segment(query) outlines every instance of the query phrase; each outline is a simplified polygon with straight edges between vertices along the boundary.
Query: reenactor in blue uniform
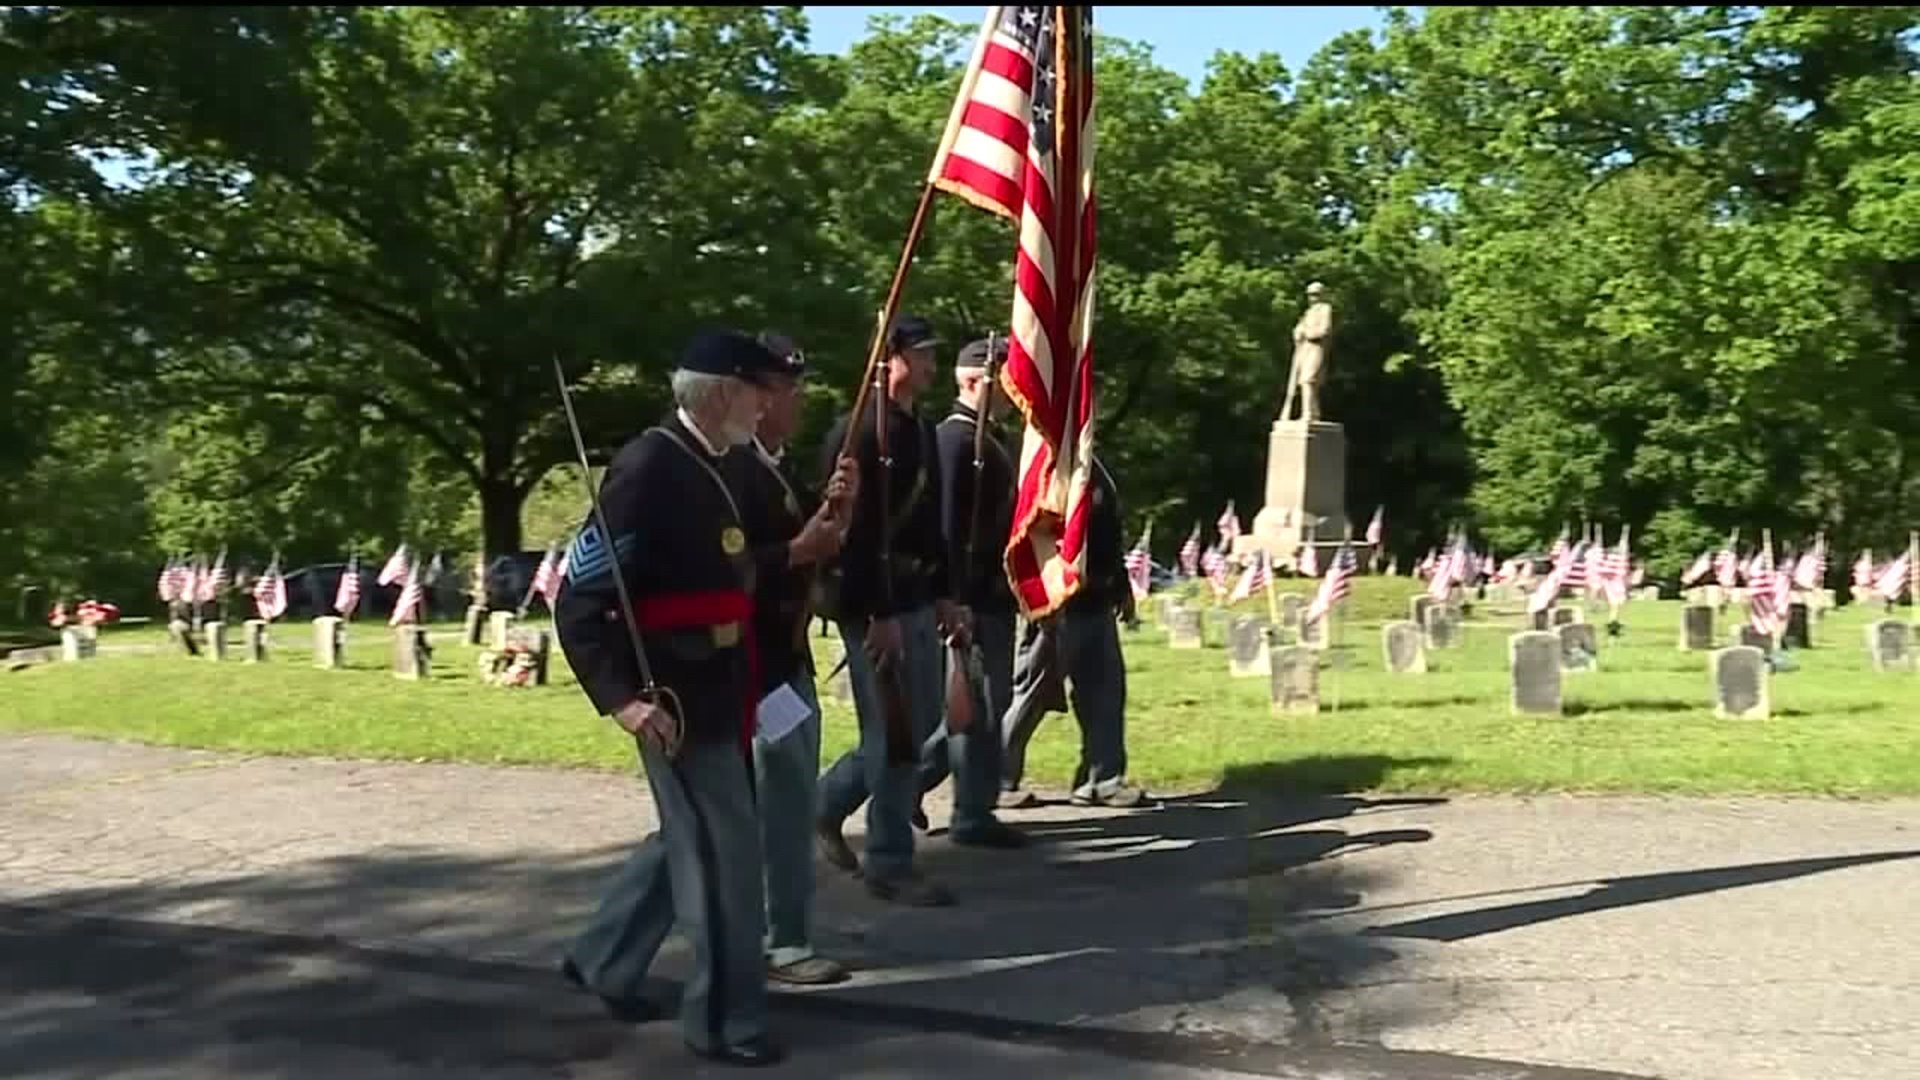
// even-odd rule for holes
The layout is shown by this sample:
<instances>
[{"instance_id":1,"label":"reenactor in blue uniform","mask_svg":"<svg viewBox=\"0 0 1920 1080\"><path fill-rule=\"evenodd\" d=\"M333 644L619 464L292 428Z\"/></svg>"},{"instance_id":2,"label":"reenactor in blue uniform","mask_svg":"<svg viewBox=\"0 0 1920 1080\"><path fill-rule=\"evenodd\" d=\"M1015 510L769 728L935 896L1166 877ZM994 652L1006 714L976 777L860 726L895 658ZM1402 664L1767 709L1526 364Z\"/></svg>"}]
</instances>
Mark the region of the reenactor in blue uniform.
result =
<instances>
[{"instance_id":1,"label":"reenactor in blue uniform","mask_svg":"<svg viewBox=\"0 0 1920 1080\"><path fill-rule=\"evenodd\" d=\"M1072 784L1070 802L1085 806L1139 807L1149 801L1145 793L1126 779L1127 758L1125 736L1126 675L1117 622L1134 617L1134 602L1124 563L1125 547L1117 484L1097 456L1093 462L1086 558L1087 573L1079 589L1052 615L1027 623L1016 655L1013 702L1004 721L1003 806L1033 805L1034 799L1021 789L1027 743L1048 710L1059 711L1066 702L1062 683L1071 683L1071 706L1081 729L1081 757Z\"/></svg>"},{"instance_id":2,"label":"reenactor in blue uniform","mask_svg":"<svg viewBox=\"0 0 1920 1080\"><path fill-rule=\"evenodd\" d=\"M952 842L971 846L1015 848L1026 847L1026 836L997 819L994 811L1001 792L1002 718L1011 704L1017 606L1003 565L1004 548L1012 527L1016 482L1014 457L992 430L991 422L998 413L991 371L1007 357L1006 341L975 340L960 351L955 367L957 399L936 429L942 482L940 523L952 558L956 598L971 612L973 637L980 661L971 728L953 735L943 726L925 746L918 776L922 796L951 772L954 779L954 807L948 835ZM926 828L925 814L916 811L915 826Z\"/></svg>"},{"instance_id":3,"label":"reenactor in blue uniform","mask_svg":"<svg viewBox=\"0 0 1920 1080\"><path fill-rule=\"evenodd\" d=\"M715 331L692 341L671 378L677 412L623 446L609 465L598 494L607 533L591 515L573 545L556 609L556 629L566 657L595 709L636 737L660 827L641 842L562 965L567 978L597 994L621 1019L640 1019L651 1010L641 993L647 970L676 921L692 943L695 961L681 1000L680 1022L687 1045L703 1056L739 1065L771 1065L785 1055L767 1036L762 837L754 801L750 747L759 695L753 620L754 565L737 496L722 474L729 450L749 444L765 404L765 384L784 369L784 361L748 335ZM677 695L678 709L650 687L631 642L611 569L618 561L654 684Z\"/></svg>"},{"instance_id":4,"label":"reenactor in blue uniform","mask_svg":"<svg viewBox=\"0 0 1920 1080\"><path fill-rule=\"evenodd\" d=\"M759 812L766 868L768 978L786 984L815 985L841 981L848 975L842 964L814 952L811 936L815 885L813 823L820 767L821 716L808 633L814 572L819 559L832 553L824 544L802 544L809 516L825 516L841 529L846 504L857 491L850 459L845 460L823 503L784 468L787 446L800 418L806 372L805 356L787 336L768 332L759 339L784 360L784 373L776 376L753 443L732 455L758 572L754 627L760 658L760 695L789 694L807 708L807 716L790 733L756 736L754 747Z\"/></svg>"},{"instance_id":5,"label":"reenactor in blue uniform","mask_svg":"<svg viewBox=\"0 0 1920 1080\"><path fill-rule=\"evenodd\" d=\"M862 876L866 889L879 899L919 906L950 905L952 893L915 871L912 817L916 803L916 771L920 750L941 721L944 639L967 644L968 614L954 601L947 547L940 520L942 482L933 426L915 405L935 379L938 340L926 319L903 315L888 328L883 393L876 392L860 416L842 416L825 435L820 475L835 467L849 426L857 433L852 450L861 481L840 558L823 581L822 607L838 624L858 716L860 744L833 765L821 780L816 828L819 851L832 865ZM864 867L844 840L842 823L865 802L868 808ZM882 468L882 432L888 464Z\"/></svg>"}]
</instances>

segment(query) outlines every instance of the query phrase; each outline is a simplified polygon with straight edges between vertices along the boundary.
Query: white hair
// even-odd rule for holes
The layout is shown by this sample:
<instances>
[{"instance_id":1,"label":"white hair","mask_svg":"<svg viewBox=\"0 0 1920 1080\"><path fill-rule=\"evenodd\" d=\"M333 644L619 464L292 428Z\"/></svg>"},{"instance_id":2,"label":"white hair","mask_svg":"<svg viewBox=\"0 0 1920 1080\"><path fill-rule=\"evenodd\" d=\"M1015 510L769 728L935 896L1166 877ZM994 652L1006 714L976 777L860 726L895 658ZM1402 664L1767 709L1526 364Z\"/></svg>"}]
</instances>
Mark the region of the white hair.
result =
<instances>
[{"instance_id":1,"label":"white hair","mask_svg":"<svg viewBox=\"0 0 1920 1080\"><path fill-rule=\"evenodd\" d=\"M675 403L689 412L697 415L719 410L722 405L722 397L732 380L731 376L719 375L676 369L671 374L670 386Z\"/></svg>"}]
</instances>

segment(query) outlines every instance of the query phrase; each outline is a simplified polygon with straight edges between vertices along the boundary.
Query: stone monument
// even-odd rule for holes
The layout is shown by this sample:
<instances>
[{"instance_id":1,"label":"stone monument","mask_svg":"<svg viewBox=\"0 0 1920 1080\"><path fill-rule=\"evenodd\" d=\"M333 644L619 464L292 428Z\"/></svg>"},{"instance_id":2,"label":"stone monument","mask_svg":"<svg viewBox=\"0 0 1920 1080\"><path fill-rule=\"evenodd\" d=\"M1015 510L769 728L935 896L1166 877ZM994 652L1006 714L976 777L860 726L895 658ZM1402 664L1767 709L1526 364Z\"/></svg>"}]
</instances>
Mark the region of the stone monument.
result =
<instances>
[{"instance_id":1,"label":"stone monument","mask_svg":"<svg viewBox=\"0 0 1920 1080\"><path fill-rule=\"evenodd\" d=\"M1264 506L1255 518L1252 531L1235 542L1235 552L1266 551L1284 568L1293 566L1302 543L1337 543L1350 528L1345 512L1345 437L1342 425L1321 420L1318 393L1326 365L1333 326L1332 309L1320 282L1307 286L1308 307L1293 330L1293 353L1281 412L1270 430ZM1293 416L1295 400L1299 402L1298 417Z\"/></svg>"}]
</instances>

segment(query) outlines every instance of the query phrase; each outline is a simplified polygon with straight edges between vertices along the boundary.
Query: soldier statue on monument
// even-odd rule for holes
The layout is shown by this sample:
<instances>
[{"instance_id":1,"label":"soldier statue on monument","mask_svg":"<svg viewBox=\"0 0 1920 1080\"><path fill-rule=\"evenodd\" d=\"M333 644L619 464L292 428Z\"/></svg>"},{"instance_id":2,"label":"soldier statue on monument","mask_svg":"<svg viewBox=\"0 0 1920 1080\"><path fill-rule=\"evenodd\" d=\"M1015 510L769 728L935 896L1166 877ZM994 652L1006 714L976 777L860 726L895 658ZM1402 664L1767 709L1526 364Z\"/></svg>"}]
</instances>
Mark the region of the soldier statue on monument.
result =
<instances>
[{"instance_id":1,"label":"soldier statue on monument","mask_svg":"<svg viewBox=\"0 0 1920 1080\"><path fill-rule=\"evenodd\" d=\"M1316 280L1306 287L1308 308L1295 325L1292 334L1294 346L1289 376L1279 420L1289 422L1296 389L1300 392L1301 411L1298 420L1310 423L1319 419L1318 390L1324 367L1328 341L1333 328L1332 307L1325 297L1325 286Z\"/></svg>"},{"instance_id":2,"label":"soldier statue on monument","mask_svg":"<svg viewBox=\"0 0 1920 1080\"><path fill-rule=\"evenodd\" d=\"M1280 567L1300 567L1296 554L1305 545L1319 546L1316 536L1342 536L1349 526L1345 510L1345 433L1341 424L1327 421L1321 413L1319 391L1324 375L1334 320L1325 285L1316 280L1306 287L1307 308L1293 328L1291 363L1281 409L1269 432L1265 499L1251 534L1235 550L1266 550Z\"/></svg>"}]
</instances>

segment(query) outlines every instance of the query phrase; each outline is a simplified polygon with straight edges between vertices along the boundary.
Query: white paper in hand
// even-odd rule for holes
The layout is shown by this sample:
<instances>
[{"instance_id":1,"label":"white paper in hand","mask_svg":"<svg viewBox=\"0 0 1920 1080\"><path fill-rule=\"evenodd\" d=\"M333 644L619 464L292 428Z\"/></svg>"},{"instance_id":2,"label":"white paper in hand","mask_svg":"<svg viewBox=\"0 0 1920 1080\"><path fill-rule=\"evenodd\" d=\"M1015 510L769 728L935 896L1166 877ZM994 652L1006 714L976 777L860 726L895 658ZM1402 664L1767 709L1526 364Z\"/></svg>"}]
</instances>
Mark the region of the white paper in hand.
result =
<instances>
[{"instance_id":1,"label":"white paper in hand","mask_svg":"<svg viewBox=\"0 0 1920 1080\"><path fill-rule=\"evenodd\" d=\"M783 684L760 701L757 707L756 740L768 744L778 741L793 731L812 714L812 709L790 685Z\"/></svg>"}]
</instances>

